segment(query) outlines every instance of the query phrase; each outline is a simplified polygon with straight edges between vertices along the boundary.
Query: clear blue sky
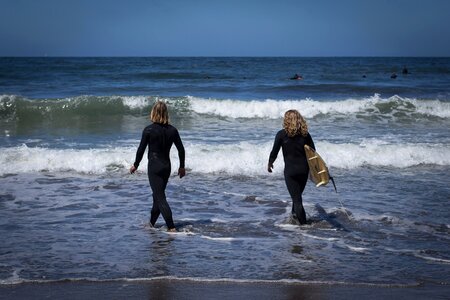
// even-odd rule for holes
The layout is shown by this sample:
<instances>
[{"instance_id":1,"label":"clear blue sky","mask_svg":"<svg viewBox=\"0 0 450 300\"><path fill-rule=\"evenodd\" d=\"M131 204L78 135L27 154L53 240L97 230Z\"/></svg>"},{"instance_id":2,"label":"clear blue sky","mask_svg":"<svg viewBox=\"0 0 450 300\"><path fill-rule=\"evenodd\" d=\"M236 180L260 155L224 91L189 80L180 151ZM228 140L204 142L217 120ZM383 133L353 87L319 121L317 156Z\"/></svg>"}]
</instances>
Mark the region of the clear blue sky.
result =
<instances>
[{"instance_id":1,"label":"clear blue sky","mask_svg":"<svg viewBox=\"0 0 450 300\"><path fill-rule=\"evenodd\" d=\"M15 0L0 0L0 56L220 56L450 56L450 0L220 0Z\"/></svg>"}]
</instances>

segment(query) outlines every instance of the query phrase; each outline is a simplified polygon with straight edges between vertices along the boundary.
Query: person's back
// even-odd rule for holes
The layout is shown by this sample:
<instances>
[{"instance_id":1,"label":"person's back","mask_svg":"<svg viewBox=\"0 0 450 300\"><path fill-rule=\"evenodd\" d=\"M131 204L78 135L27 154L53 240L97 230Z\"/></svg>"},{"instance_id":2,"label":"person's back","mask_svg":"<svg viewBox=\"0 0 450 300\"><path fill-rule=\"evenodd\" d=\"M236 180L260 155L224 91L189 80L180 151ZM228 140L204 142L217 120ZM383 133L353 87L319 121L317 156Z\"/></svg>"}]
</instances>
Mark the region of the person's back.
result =
<instances>
[{"instance_id":1,"label":"person's back","mask_svg":"<svg viewBox=\"0 0 450 300\"><path fill-rule=\"evenodd\" d=\"M167 107L165 103L159 101L153 106L150 117L152 124L144 128L139 146L136 155L135 161L130 169L130 173L134 173L138 168L147 147L149 147L148 154L148 169L147 167L149 181L153 194L153 204L151 212L150 224L154 226L160 214L164 215L163 216L169 231L175 231L175 227L172 216L172 212L166 199L165 190L171 173L170 149L173 144L177 146L180 163L178 171L180 178L185 177L184 161L185 163L185 151L177 129L169 124Z\"/></svg>"},{"instance_id":2,"label":"person's back","mask_svg":"<svg viewBox=\"0 0 450 300\"><path fill-rule=\"evenodd\" d=\"M272 172L273 166L280 148L282 148L285 163L284 174L286 185L293 201L292 212L301 224L306 224L306 214L302 202L302 194L307 182L308 178L309 169L304 148L305 144L315 149L314 143L309 133L306 122L298 111L294 110L288 110L285 114L283 122L283 129L277 133L272 150L269 157L268 168L268 172Z\"/></svg>"},{"instance_id":3,"label":"person's back","mask_svg":"<svg viewBox=\"0 0 450 300\"><path fill-rule=\"evenodd\" d=\"M310 137L309 132L306 137L300 134L290 137L289 137L284 128L277 133L277 137L282 141L281 146L283 154L285 164L285 168L291 173L300 174L308 174L309 170L309 167L307 163L304 147L305 143L306 144L314 147L311 136ZM276 153L271 153L271 157L274 158L276 157Z\"/></svg>"},{"instance_id":4,"label":"person's back","mask_svg":"<svg viewBox=\"0 0 450 300\"><path fill-rule=\"evenodd\" d=\"M177 130L173 125L167 124L153 123L144 129L143 135L146 135L145 140L148 143L144 146L148 146L148 156L149 160L152 155L156 155L162 159L170 161L170 149L174 143L180 143L180 138Z\"/></svg>"}]
</instances>

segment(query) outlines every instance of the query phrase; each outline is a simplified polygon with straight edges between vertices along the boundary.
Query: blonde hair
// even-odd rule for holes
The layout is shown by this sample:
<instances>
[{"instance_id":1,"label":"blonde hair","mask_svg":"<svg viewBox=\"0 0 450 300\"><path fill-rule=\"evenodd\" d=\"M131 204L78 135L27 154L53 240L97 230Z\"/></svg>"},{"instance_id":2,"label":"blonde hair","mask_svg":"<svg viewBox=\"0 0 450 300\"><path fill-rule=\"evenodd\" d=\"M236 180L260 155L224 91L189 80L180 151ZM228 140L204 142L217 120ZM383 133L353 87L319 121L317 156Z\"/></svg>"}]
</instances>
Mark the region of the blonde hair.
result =
<instances>
[{"instance_id":1,"label":"blonde hair","mask_svg":"<svg viewBox=\"0 0 450 300\"><path fill-rule=\"evenodd\" d=\"M305 120L300 113L296 110L287 110L284 116L283 125L283 127L289 137L292 137L300 134L303 136L307 136L308 132L308 128L307 124Z\"/></svg>"},{"instance_id":2,"label":"blonde hair","mask_svg":"<svg viewBox=\"0 0 450 300\"><path fill-rule=\"evenodd\" d=\"M154 105L152 109L150 114L150 118L153 123L167 124L169 123L169 119L167 106L164 102L160 101L157 101Z\"/></svg>"}]
</instances>

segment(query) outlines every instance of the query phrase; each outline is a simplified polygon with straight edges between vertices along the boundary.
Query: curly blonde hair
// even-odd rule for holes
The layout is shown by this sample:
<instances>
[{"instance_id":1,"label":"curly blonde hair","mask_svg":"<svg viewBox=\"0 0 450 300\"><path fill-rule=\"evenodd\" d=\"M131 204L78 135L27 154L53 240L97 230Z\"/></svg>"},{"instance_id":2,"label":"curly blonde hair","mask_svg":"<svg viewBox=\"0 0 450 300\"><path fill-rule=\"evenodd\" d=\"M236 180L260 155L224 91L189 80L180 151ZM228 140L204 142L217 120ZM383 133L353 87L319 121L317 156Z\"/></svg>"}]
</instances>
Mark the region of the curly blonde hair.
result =
<instances>
[{"instance_id":1,"label":"curly blonde hair","mask_svg":"<svg viewBox=\"0 0 450 300\"><path fill-rule=\"evenodd\" d=\"M150 114L150 118L153 123L165 124L169 124L169 119L167 106L164 102L160 101L157 101L154 105L152 109Z\"/></svg>"},{"instance_id":2,"label":"curly blonde hair","mask_svg":"<svg viewBox=\"0 0 450 300\"><path fill-rule=\"evenodd\" d=\"M308 132L308 128L307 124L305 120L300 113L296 110L287 110L284 116L283 125L283 127L289 137L292 137L300 134L303 136L307 136Z\"/></svg>"}]
</instances>

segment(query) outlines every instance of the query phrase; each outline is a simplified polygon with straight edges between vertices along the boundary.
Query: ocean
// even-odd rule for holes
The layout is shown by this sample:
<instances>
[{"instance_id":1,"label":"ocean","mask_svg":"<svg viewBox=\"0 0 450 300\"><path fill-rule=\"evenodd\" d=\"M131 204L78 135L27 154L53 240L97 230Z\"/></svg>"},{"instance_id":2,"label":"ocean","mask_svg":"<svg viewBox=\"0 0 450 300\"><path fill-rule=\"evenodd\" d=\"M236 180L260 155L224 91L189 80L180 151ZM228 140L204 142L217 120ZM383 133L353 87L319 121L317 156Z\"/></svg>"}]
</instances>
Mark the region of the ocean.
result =
<instances>
[{"instance_id":1,"label":"ocean","mask_svg":"<svg viewBox=\"0 0 450 300\"><path fill-rule=\"evenodd\" d=\"M96 282L115 280L187 279L196 281L283 282L407 287L430 283L448 286L450 277L450 70L450 58L211 58L207 57L101 58L0 58L0 285L84 280ZM326 162L336 182L338 193L330 186L317 188L310 181L302 196L309 224L300 227L290 220L291 201L284 182L282 152L278 155L273 174L267 173L267 162L276 132L282 128L282 116L287 109L298 109L306 119L317 149ZM178 159L175 146L171 153L173 175L166 190L178 233L167 233L161 216L155 229L148 226L152 200L146 172L146 157L136 175L129 174L143 129L149 122L148 113L158 99L168 103L171 123L178 128L186 150L187 177L177 178ZM304 80L289 80L297 72Z\"/></svg>"}]
</instances>

